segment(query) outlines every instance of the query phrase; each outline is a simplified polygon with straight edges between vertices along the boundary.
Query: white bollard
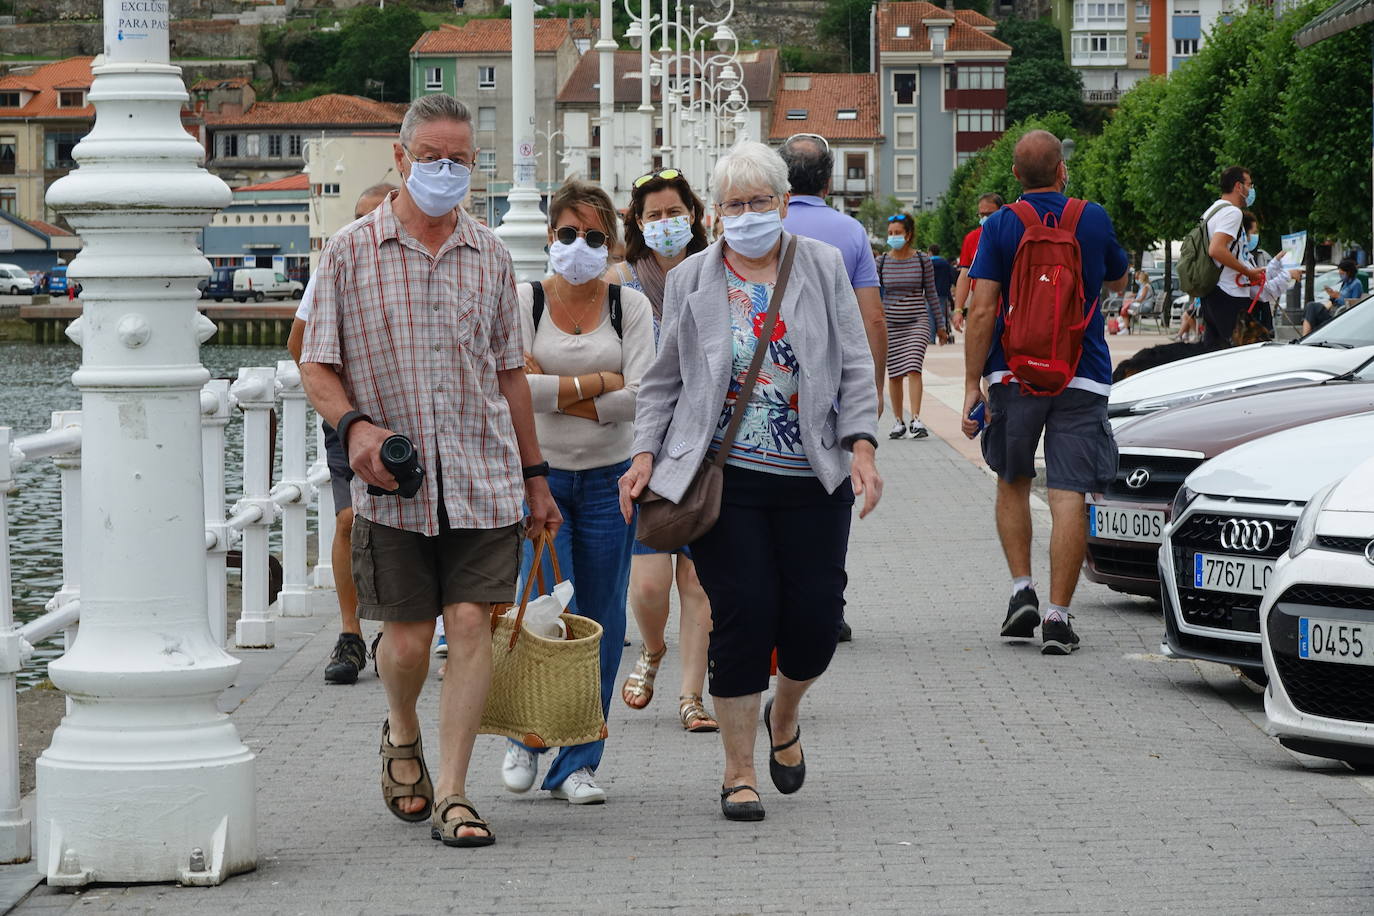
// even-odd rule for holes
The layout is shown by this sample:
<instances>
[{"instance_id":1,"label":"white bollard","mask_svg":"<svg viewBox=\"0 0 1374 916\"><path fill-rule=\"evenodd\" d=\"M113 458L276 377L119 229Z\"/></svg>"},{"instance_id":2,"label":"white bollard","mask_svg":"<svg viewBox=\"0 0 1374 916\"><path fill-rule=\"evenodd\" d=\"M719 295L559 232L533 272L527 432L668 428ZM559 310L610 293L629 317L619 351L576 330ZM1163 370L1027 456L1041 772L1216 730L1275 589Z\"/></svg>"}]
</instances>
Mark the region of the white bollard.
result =
<instances>
[{"instance_id":1,"label":"white bollard","mask_svg":"<svg viewBox=\"0 0 1374 916\"><path fill-rule=\"evenodd\" d=\"M200 455L200 391L209 376L198 360L197 282L210 272L197 243L204 227L233 197L226 185L201 167L204 150L183 128L180 113L188 99L179 69L167 63L167 7L151 3L143 33L118 35L119 2L106 0L104 55L96 59L88 98L97 111L95 125L73 152L79 167L50 186L46 203L72 223L84 248L69 265L69 278L83 284L82 363L72 380L82 393L82 485L81 638L48 672L73 703L37 764L36 860L49 886L150 882L211 885L256 866L254 755L241 743L234 723L216 708L216 699L234 680L239 663L213 640L207 621L202 467Z\"/></svg>"},{"instance_id":2,"label":"white bollard","mask_svg":"<svg viewBox=\"0 0 1374 916\"><path fill-rule=\"evenodd\" d=\"M10 453L11 429L0 426L0 865L27 862L31 855L31 823L22 810L19 777L19 748L17 714L17 673L22 665L22 640L13 619L12 588L8 537L7 495L12 482L12 469Z\"/></svg>"},{"instance_id":3,"label":"white bollard","mask_svg":"<svg viewBox=\"0 0 1374 916\"><path fill-rule=\"evenodd\" d=\"M335 535L336 515L331 480L318 487L316 504L317 536L317 561L312 574L312 585L318 589L335 589L332 565L332 546ZM328 460L322 419L317 416L314 426L317 458L312 468L327 467Z\"/></svg>"},{"instance_id":4,"label":"white bollard","mask_svg":"<svg viewBox=\"0 0 1374 916\"><path fill-rule=\"evenodd\" d=\"M308 616L312 613L311 592L307 578L307 531L309 502L312 489L307 479L306 449L308 432L308 402L297 365L291 360L278 361L276 373L276 388L282 400L282 421L280 425L282 448L282 478L276 489L282 492L293 487L298 497L282 506L283 524L282 556L283 584L279 599L279 611L282 616Z\"/></svg>"},{"instance_id":5,"label":"white bollard","mask_svg":"<svg viewBox=\"0 0 1374 916\"><path fill-rule=\"evenodd\" d=\"M229 421L231 408L228 379L211 379L201 390L201 430L204 515L207 547L206 552L208 621L212 636L217 645L225 646L227 638L227 585L226 556L233 543L234 531L226 525L224 508L225 498L225 429Z\"/></svg>"},{"instance_id":6,"label":"white bollard","mask_svg":"<svg viewBox=\"0 0 1374 916\"><path fill-rule=\"evenodd\" d=\"M269 534L278 510L269 493L270 472L270 412L275 405L275 387L274 370L266 367L240 368L238 379L230 389L244 413L243 456L243 497L234 504L231 520L242 521L241 615L236 627L236 645L241 648L271 648L275 643L275 619L268 609L268 579Z\"/></svg>"}]
</instances>

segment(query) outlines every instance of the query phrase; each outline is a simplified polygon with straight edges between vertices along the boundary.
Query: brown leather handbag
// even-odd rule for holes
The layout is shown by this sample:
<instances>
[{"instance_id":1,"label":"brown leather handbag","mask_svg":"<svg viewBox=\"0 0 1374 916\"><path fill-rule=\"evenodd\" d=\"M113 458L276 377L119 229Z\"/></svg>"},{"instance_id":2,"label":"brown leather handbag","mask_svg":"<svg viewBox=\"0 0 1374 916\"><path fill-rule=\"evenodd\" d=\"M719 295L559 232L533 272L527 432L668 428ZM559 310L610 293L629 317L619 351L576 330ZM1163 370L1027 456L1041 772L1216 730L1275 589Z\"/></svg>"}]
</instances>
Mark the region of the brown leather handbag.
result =
<instances>
[{"instance_id":1,"label":"brown leather handbag","mask_svg":"<svg viewBox=\"0 0 1374 916\"><path fill-rule=\"evenodd\" d=\"M659 551L677 550L707 533L715 524L719 516L723 490L723 468L735 440L745 407L749 402L776 323L795 254L796 240L793 236L784 253L751 364L735 403L735 407L719 448L700 468L680 500L673 502L646 487L637 499L639 505L636 538L645 545Z\"/></svg>"}]
</instances>

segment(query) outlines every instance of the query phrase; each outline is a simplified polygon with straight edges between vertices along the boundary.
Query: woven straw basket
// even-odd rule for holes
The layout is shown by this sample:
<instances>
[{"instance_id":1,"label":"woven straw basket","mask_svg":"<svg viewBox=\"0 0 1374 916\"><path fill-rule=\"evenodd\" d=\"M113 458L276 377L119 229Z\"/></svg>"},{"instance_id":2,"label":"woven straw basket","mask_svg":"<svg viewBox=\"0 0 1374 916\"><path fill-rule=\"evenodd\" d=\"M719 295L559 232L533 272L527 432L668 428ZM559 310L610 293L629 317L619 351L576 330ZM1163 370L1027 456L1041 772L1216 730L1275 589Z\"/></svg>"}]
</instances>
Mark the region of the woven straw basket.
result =
<instances>
[{"instance_id":1,"label":"woven straw basket","mask_svg":"<svg viewBox=\"0 0 1374 916\"><path fill-rule=\"evenodd\" d=\"M500 615L506 610L501 605L493 609L492 628L493 678L479 733L502 735L534 748L581 745L606 738L607 729L602 710L599 655L603 629L596 621L564 612L560 618L567 628L568 639L542 637L522 628L533 580L539 579L541 593L545 592L541 566L542 555L547 548L552 562L555 582L562 580L550 536L539 536L532 568L536 575L527 577L520 601L518 617L513 621Z\"/></svg>"}]
</instances>

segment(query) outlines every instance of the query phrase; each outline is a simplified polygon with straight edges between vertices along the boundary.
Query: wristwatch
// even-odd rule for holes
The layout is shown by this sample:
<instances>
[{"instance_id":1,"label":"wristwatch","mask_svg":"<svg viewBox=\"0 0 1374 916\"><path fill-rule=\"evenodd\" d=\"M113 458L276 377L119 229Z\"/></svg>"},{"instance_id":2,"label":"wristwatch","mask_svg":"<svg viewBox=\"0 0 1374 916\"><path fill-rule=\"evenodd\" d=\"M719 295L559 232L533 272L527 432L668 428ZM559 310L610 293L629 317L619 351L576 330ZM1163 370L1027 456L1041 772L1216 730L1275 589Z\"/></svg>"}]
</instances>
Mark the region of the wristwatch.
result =
<instances>
[{"instance_id":1,"label":"wristwatch","mask_svg":"<svg viewBox=\"0 0 1374 916\"><path fill-rule=\"evenodd\" d=\"M548 461L544 461L539 464L522 467L522 475L525 480L537 477L548 477L550 470L550 466Z\"/></svg>"}]
</instances>

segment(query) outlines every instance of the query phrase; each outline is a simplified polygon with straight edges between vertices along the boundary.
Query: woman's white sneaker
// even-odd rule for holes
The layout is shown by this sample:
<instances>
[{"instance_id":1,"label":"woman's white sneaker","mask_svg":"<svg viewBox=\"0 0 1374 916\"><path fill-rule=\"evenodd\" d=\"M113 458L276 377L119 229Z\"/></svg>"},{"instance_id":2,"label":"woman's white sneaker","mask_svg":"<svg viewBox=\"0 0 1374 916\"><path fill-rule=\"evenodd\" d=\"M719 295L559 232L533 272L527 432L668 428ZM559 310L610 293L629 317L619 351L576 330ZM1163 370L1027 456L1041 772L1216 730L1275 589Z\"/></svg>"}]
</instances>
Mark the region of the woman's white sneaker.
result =
<instances>
[{"instance_id":1,"label":"woman's white sneaker","mask_svg":"<svg viewBox=\"0 0 1374 916\"><path fill-rule=\"evenodd\" d=\"M561 785L551 790L551 795L555 798L565 800L572 804L603 804L606 800L606 792L595 782L591 769L587 766L572 772Z\"/></svg>"},{"instance_id":2,"label":"woman's white sneaker","mask_svg":"<svg viewBox=\"0 0 1374 916\"><path fill-rule=\"evenodd\" d=\"M889 431L889 438L895 440L904 438L907 432L907 427L905 423L900 420L898 420L895 426Z\"/></svg>"},{"instance_id":3,"label":"woman's white sneaker","mask_svg":"<svg viewBox=\"0 0 1374 916\"><path fill-rule=\"evenodd\" d=\"M917 417L913 417L909 429L910 436L914 439L922 439L929 436L929 430Z\"/></svg>"},{"instance_id":4,"label":"woman's white sneaker","mask_svg":"<svg viewBox=\"0 0 1374 916\"><path fill-rule=\"evenodd\" d=\"M502 768L502 779L507 790L517 794L527 792L533 785L537 775L538 761L537 755L520 745L509 741Z\"/></svg>"}]
</instances>

